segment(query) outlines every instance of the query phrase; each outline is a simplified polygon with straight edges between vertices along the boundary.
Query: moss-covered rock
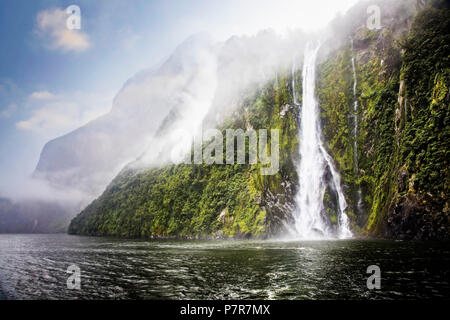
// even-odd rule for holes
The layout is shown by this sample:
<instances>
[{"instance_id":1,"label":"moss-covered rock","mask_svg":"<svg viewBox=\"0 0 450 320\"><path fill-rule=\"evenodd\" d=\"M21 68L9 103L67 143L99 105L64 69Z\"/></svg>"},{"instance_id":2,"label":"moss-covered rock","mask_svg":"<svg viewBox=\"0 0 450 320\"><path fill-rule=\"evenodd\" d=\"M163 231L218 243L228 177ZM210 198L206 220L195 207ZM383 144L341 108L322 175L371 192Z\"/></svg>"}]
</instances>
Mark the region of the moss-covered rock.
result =
<instances>
[{"instance_id":1,"label":"moss-covered rock","mask_svg":"<svg viewBox=\"0 0 450 320\"><path fill-rule=\"evenodd\" d=\"M399 238L448 238L450 234L450 224L448 212L449 164L449 102L450 40L448 32L450 28L450 13L447 5L440 1L434 1L417 14L409 31L409 23L405 23L403 29L393 26L378 31L361 28L355 34L353 51L350 45L343 45L319 66L318 96L322 110L324 134L328 143L328 147L342 174L349 206L349 214L354 224L360 227L362 234ZM353 55L356 63L358 112L354 115L354 99L351 87L354 80L351 73ZM363 206L358 206L358 189L362 191ZM358 152L356 158L352 156L355 138ZM355 116L358 122L357 135L353 129Z\"/></svg>"}]
</instances>

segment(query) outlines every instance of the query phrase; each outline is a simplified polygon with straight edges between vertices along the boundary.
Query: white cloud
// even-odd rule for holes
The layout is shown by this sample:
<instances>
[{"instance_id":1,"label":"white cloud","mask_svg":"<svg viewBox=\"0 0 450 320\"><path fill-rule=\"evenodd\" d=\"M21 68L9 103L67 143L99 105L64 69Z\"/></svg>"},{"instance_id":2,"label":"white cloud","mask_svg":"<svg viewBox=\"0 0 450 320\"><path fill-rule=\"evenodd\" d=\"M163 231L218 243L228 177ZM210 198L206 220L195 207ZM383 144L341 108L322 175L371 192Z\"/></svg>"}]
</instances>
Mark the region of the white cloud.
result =
<instances>
[{"instance_id":1,"label":"white cloud","mask_svg":"<svg viewBox=\"0 0 450 320\"><path fill-rule=\"evenodd\" d=\"M56 97L55 95L47 91L36 91L38 92L33 92L30 96L31 99L40 100L47 100L52 99Z\"/></svg>"},{"instance_id":2,"label":"white cloud","mask_svg":"<svg viewBox=\"0 0 450 320\"><path fill-rule=\"evenodd\" d=\"M112 94L98 94L78 92L70 95L55 95L45 91L43 92L36 92L30 95L27 104L28 109L32 108L33 110L28 118L21 120L15 124L18 129L39 133L48 137L54 137L69 132L106 113L110 110L112 102Z\"/></svg>"},{"instance_id":3,"label":"white cloud","mask_svg":"<svg viewBox=\"0 0 450 320\"><path fill-rule=\"evenodd\" d=\"M0 111L0 118L10 118L13 112L17 109L17 105L14 103L10 104L9 104L7 108L3 110Z\"/></svg>"},{"instance_id":4,"label":"white cloud","mask_svg":"<svg viewBox=\"0 0 450 320\"><path fill-rule=\"evenodd\" d=\"M82 52L92 46L88 35L78 30L71 30L67 28L66 23L69 16L65 11L59 8L52 8L41 11L37 14L37 33L42 37L46 39L48 47L53 50L72 51Z\"/></svg>"}]
</instances>

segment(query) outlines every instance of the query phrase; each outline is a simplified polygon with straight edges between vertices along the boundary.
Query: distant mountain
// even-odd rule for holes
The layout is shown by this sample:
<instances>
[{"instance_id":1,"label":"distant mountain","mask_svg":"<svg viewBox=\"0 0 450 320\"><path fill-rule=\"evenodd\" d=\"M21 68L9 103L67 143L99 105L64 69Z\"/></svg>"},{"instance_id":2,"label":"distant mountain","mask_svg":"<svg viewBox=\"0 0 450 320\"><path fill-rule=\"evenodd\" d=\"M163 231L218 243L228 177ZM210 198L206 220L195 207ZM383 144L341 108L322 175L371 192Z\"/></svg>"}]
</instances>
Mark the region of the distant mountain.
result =
<instances>
[{"instance_id":1,"label":"distant mountain","mask_svg":"<svg viewBox=\"0 0 450 320\"><path fill-rule=\"evenodd\" d=\"M73 216L74 208L70 208L66 205L62 205L55 202L51 202L31 200L13 202L4 198L0 198L0 233L45 233L66 232L68 224Z\"/></svg>"},{"instance_id":2,"label":"distant mountain","mask_svg":"<svg viewBox=\"0 0 450 320\"><path fill-rule=\"evenodd\" d=\"M216 81L214 48L210 40L201 34L190 38L177 48L174 54L157 70L142 72L127 82L115 98L111 111L107 114L68 134L48 142L43 149L34 177L47 180L60 187L69 187L81 190L89 194L97 195L116 174L129 162L136 159L148 146L149 142L157 136L162 124L178 110L188 113L197 107L195 99L199 96L199 87L202 91L209 90L202 85Z\"/></svg>"}]
</instances>

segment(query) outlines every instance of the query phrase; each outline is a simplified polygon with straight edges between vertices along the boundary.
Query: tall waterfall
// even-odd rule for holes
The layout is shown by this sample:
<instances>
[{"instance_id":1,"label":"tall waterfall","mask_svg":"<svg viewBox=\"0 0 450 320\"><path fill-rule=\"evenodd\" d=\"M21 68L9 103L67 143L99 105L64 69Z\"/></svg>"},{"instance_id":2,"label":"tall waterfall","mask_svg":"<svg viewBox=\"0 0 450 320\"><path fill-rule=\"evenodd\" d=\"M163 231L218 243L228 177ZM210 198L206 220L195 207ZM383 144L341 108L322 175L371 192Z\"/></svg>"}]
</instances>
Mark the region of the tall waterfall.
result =
<instances>
[{"instance_id":1,"label":"tall waterfall","mask_svg":"<svg viewBox=\"0 0 450 320\"><path fill-rule=\"evenodd\" d=\"M358 154L357 144L358 124L358 104L356 92L357 88L357 79L355 63L355 59L353 55L353 39L351 40L352 56L352 60L351 58L352 65L354 84L353 83L354 109L354 161L355 171L357 175L359 175ZM361 189L362 188L358 187L357 196L358 196L358 200L357 207L359 211L361 210L362 202L362 194Z\"/></svg>"},{"instance_id":2,"label":"tall waterfall","mask_svg":"<svg viewBox=\"0 0 450 320\"><path fill-rule=\"evenodd\" d=\"M299 190L296 197L297 211L295 215L295 232L297 237L304 239L346 238L352 236L345 211L347 204L340 183L340 177L335 168L332 159L324 147L321 137L318 104L315 97L315 68L316 58L319 47L313 48L309 45L305 48L303 71L303 98L300 118L300 162L297 168L299 176ZM332 228L324 215L324 197L327 186L326 176L328 168L331 175L330 183L337 195L338 219L338 226L337 231Z\"/></svg>"}]
</instances>

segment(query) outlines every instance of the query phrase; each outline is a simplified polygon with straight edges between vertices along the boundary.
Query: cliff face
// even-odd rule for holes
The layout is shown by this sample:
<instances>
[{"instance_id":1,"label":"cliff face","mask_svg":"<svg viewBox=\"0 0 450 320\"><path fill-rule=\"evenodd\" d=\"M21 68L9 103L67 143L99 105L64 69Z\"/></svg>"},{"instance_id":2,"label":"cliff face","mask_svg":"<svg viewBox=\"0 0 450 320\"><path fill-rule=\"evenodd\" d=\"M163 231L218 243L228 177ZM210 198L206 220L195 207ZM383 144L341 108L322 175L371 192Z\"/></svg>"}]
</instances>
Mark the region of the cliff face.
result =
<instances>
[{"instance_id":1,"label":"cliff face","mask_svg":"<svg viewBox=\"0 0 450 320\"><path fill-rule=\"evenodd\" d=\"M171 133L180 127L189 132L196 131L204 119L211 126L217 124L216 118L222 119L236 107L233 101L237 99L242 89L258 83L264 83L273 77L277 68L290 62L293 43L284 40L273 32L263 31L252 37L234 37L219 45L213 42L207 34L199 33L190 37L178 46L167 60L158 67L142 71L127 81L115 98L110 112L67 134L48 142L44 147L33 176L47 181L59 188L73 189L85 193L91 201L91 195L98 196L125 165L139 158L147 165L160 165L167 162L166 151L177 144L170 139ZM296 49L301 41L302 33L298 31L292 38L296 39ZM145 152L149 145L153 147L151 152ZM203 118L209 113L208 119Z\"/></svg>"},{"instance_id":2,"label":"cliff face","mask_svg":"<svg viewBox=\"0 0 450 320\"><path fill-rule=\"evenodd\" d=\"M236 237L265 236L279 232L293 208L293 199L297 179L293 162L297 148L297 107L291 104L292 99L291 76L278 75L277 83L272 81L241 96L238 107L224 122L222 126L225 138L225 129L241 129L245 131L249 129L280 129L280 171L274 175L261 175L262 164L230 165L184 164L168 166L160 169L141 170L125 169L111 184L100 198L96 200L71 222L69 233L127 236L179 236L183 237L202 236ZM298 72L295 77L301 78Z\"/></svg>"},{"instance_id":3,"label":"cliff face","mask_svg":"<svg viewBox=\"0 0 450 320\"><path fill-rule=\"evenodd\" d=\"M317 91L323 112L324 134L345 181L347 199L350 205L348 211L357 229L363 234L395 238L448 238L450 234L448 189L449 185L449 94L448 90L449 78L450 39L448 34L450 19L449 9L442 2L426 8L415 17L394 20L388 28L371 31L360 27L353 35L353 48L350 41L319 66L320 78ZM353 75L352 57L354 57L356 80ZM357 82L355 95L352 87Z\"/></svg>"},{"instance_id":4,"label":"cliff face","mask_svg":"<svg viewBox=\"0 0 450 320\"><path fill-rule=\"evenodd\" d=\"M448 33L450 20L449 10L444 1L435 1L418 13L414 10L405 11L401 5L383 20L383 29L369 31L365 26L365 20L337 28L341 37L333 37L323 50L318 69L316 94L320 103L324 141L339 170L348 204L347 212L355 234L383 237L428 239L450 237L450 225L448 208L450 119L449 115L450 41ZM124 169L113 181L103 194L75 218L70 225L69 233L80 234L126 236L177 236L264 237L283 233L293 218L298 181L295 165L298 160L298 111L301 106L293 104L292 92L301 92L301 72L292 73L286 67L275 78L250 87L219 108L210 112L211 119L218 110L229 110L219 129L280 129L280 170L276 175L264 176L260 174L261 165L174 165L150 169ZM325 193L326 213L331 224L336 210L333 191ZM362 6L354 10L364 12L366 7ZM409 5L411 1L402 1Z\"/></svg>"}]
</instances>

